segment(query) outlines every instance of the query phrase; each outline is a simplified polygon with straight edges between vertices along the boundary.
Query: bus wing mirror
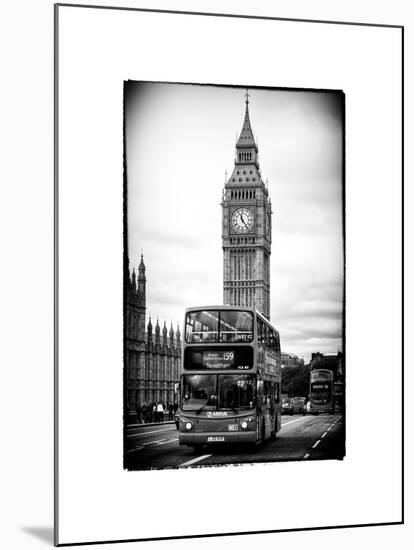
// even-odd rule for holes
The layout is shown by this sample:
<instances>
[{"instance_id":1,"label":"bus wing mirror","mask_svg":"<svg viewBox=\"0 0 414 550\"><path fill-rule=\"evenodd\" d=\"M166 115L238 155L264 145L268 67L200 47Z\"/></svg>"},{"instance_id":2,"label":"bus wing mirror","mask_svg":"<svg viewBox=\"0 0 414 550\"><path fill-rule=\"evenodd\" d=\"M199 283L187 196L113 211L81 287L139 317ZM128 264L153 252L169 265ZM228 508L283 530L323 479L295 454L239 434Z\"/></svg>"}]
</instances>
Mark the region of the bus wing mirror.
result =
<instances>
[{"instance_id":1,"label":"bus wing mirror","mask_svg":"<svg viewBox=\"0 0 414 550\"><path fill-rule=\"evenodd\" d=\"M179 394L180 390L180 385L177 381L175 384L174 382L174 392L175 394Z\"/></svg>"}]
</instances>

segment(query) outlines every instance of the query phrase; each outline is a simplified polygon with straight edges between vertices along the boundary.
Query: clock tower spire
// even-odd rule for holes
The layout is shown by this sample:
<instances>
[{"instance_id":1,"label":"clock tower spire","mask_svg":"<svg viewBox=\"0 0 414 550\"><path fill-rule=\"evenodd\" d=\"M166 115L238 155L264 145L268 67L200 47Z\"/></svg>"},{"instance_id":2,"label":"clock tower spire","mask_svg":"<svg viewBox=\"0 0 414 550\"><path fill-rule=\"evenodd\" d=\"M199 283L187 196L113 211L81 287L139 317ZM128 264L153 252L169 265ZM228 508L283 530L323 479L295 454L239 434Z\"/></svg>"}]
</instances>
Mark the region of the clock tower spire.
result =
<instances>
[{"instance_id":1,"label":"clock tower spire","mask_svg":"<svg viewBox=\"0 0 414 550\"><path fill-rule=\"evenodd\" d=\"M241 132L236 144L234 167L231 177L225 183L222 204L223 289L223 304L254 307L269 319L270 315L270 265L271 243L271 203L267 187L262 179L259 163L258 150L251 126L249 109L250 95L246 89L245 100L245 114Z\"/></svg>"}]
</instances>

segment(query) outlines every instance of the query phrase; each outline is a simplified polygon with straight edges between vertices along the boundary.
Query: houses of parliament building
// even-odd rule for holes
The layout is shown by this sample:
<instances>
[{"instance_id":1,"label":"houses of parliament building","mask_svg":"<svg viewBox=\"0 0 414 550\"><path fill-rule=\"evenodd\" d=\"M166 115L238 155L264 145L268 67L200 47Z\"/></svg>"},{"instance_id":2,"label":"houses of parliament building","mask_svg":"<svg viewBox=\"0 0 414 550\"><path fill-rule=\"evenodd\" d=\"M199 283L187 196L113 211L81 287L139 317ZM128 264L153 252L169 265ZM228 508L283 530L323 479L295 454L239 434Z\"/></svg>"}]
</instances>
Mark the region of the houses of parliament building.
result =
<instances>
[{"instance_id":1,"label":"houses of parliament building","mask_svg":"<svg viewBox=\"0 0 414 550\"><path fill-rule=\"evenodd\" d=\"M142 254L137 274L134 268L131 274L129 267L125 283L125 297L126 301L124 330L125 334L125 368L124 372L126 388L126 402L130 410L134 410L145 402L162 402L167 406L174 402L174 384L179 378L179 370L181 354L181 336L178 326L175 332L172 325L168 331L165 321L162 330L157 319L154 328L150 317L146 325L146 270Z\"/></svg>"}]
</instances>

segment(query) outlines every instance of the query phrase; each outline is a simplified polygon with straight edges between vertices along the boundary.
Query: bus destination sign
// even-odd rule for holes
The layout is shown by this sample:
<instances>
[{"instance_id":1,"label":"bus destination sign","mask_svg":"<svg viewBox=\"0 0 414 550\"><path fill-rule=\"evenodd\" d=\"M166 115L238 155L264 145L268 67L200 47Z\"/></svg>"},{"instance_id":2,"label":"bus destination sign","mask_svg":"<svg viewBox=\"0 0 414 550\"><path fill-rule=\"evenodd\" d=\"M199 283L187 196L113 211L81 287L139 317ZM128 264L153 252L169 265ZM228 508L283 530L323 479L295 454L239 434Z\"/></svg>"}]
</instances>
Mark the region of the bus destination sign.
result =
<instances>
[{"instance_id":1,"label":"bus destination sign","mask_svg":"<svg viewBox=\"0 0 414 550\"><path fill-rule=\"evenodd\" d=\"M250 346L246 348L238 347L234 348L216 349L218 348L200 350L187 348L184 352L184 370L194 370L213 371L217 372L221 370L230 370L245 371L253 368L253 350Z\"/></svg>"},{"instance_id":2,"label":"bus destination sign","mask_svg":"<svg viewBox=\"0 0 414 550\"><path fill-rule=\"evenodd\" d=\"M233 368L234 362L234 351L204 351L202 355L202 364L204 368L209 369L229 369Z\"/></svg>"},{"instance_id":3,"label":"bus destination sign","mask_svg":"<svg viewBox=\"0 0 414 550\"><path fill-rule=\"evenodd\" d=\"M312 390L329 390L329 384L319 383L312 383Z\"/></svg>"}]
</instances>

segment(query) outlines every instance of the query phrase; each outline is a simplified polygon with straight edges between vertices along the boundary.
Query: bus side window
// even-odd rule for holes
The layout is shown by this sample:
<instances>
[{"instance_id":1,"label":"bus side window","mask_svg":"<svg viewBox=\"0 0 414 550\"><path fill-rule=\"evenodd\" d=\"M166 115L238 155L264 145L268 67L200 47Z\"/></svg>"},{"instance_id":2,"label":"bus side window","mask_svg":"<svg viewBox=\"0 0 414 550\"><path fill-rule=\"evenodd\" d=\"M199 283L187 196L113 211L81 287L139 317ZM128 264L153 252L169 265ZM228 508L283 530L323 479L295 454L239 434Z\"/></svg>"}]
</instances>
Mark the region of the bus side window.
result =
<instances>
[{"instance_id":1,"label":"bus side window","mask_svg":"<svg viewBox=\"0 0 414 550\"><path fill-rule=\"evenodd\" d=\"M280 402L280 385L281 384L277 383L275 385L275 402L278 403Z\"/></svg>"},{"instance_id":2,"label":"bus side window","mask_svg":"<svg viewBox=\"0 0 414 550\"><path fill-rule=\"evenodd\" d=\"M272 330L270 330L270 347L273 351L274 350L276 349L275 342L275 332Z\"/></svg>"},{"instance_id":3,"label":"bus side window","mask_svg":"<svg viewBox=\"0 0 414 550\"><path fill-rule=\"evenodd\" d=\"M280 338L278 333L276 331L276 350L279 354L280 350Z\"/></svg>"},{"instance_id":4,"label":"bus side window","mask_svg":"<svg viewBox=\"0 0 414 550\"><path fill-rule=\"evenodd\" d=\"M263 324L262 320L258 317L257 318L257 338L259 343L263 343Z\"/></svg>"},{"instance_id":5,"label":"bus side window","mask_svg":"<svg viewBox=\"0 0 414 550\"><path fill-rule=\"evenodd\" d=\"M267 381L264 381L263 384L263 403L269 406L271 402L271 383Z\"/></svg>"}]
</instances>

